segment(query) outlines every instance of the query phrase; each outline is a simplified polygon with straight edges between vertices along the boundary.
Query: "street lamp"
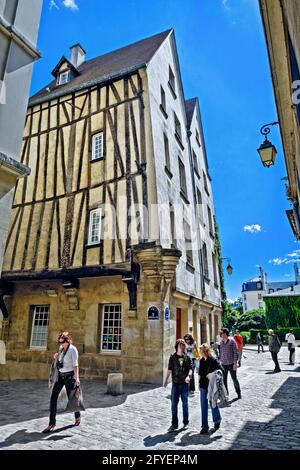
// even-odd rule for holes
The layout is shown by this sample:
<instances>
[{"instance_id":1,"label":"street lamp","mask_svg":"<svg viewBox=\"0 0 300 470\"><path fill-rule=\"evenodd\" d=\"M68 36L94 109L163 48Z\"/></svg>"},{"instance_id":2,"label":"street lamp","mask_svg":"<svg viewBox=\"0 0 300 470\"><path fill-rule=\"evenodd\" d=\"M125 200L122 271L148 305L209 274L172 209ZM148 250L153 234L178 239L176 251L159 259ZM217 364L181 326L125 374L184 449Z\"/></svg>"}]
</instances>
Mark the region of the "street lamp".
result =
<instances>
[{"instance_id":1,"label":"street lamp","mask_svg":"<svg viewBox=\"0 0 300 470\"><path fill-rule=\"evenodd\" d=\"M231 275L233 271L233 269L230 263L231 261L231 259L229 258L222 258L222 260L227 260L228 262L228 264L226 270L229 276L230 275Z\"/></svg>"},{"instance_id":2,"label":"street lamp","mask_svg":"<svg viewBox=\"0 0 300 470\"><path fill-rule=\"evenodd\" d=\"M262 126L260 130L260 133L265 136L265 140L263 142L257 150L260 156L263 166L268 167L274 165L276 157L277 151L275 147L272 143L272 142L267 139L267 136L270 132L270 127L269 127L280 123L277 121L272 123Z\"/></svg>"}]
</instances>

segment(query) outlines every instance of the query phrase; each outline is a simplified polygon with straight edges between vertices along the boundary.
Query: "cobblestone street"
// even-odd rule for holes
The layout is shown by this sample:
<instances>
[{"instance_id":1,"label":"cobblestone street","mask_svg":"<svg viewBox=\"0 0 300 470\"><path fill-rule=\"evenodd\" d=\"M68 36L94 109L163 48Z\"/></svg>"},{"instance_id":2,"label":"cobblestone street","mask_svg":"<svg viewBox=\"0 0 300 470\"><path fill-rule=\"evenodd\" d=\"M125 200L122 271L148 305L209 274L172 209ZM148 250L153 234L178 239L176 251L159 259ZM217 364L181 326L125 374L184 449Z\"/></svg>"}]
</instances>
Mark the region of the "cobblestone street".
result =
<instances>
[{"instance_id":1,"label":"cobblestone street","mask_svg":"<svg viewBox=\"0 0 300 470\"><path fill-rule=\"evenodd\" d=\"M40 432L48 423L49 393L46 381L30 381L0 382L0 402L1 414L0 445L1 449L101 449L105 450L122 449L162 449L166 450L211 449L300 449L300 393L299 382L300 376L299 349L296 353L296 366L288 365L288 348L283 347L279 356L282 372L278 374L272 374L273 366L269 352L258 354L252 350L245 350L242 366L238 372L242 390L242 399L238 401L229 377L230 397L229 405L221 409L222 419L221 429L207 436L199 435L200 425L199 391L190 400L190 425L187 430L171 434L167 432L170 422L170 386L166 389L144 385L126 385L124 395L116 397L106 395L105 383L97 381L84 381L82 385L86 410L82 415L82 423L80 427L72 427L73 419L72 414L58 413L56 430L49 435L45 435ZM61 400L59 407L62 411L65 405Z\"/></svg>"}]
</instances>

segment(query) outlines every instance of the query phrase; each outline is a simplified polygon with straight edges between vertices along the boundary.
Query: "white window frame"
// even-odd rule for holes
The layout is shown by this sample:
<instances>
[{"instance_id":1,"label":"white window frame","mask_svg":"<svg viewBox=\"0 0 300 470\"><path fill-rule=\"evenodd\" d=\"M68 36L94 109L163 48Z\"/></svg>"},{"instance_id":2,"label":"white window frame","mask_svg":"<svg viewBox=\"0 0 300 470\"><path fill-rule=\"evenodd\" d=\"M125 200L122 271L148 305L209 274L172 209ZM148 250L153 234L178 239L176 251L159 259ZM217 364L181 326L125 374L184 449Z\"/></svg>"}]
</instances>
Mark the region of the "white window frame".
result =
<instances>
[{"instance_id":1,"label":"white window frame","mask_svg":"<svg viewBox=\"0 0 300 470\"><path fill-rule=\"evenodd\" d=\"M35 305L34 308L31 326L30 345L30 349L41 350L45 350L47 349L48 341L48 335L49 331L48 330L49 322L49 318L50 310L49 305ZM39 312L36 310L41 308L49 310L48 311L42 313L47 313L47 337L46 344L43 346L36 346L32 345L34 329L34 325L37 313L38 314L43 312Z\"/></svg>"},{"instance_id":2,"label":"white window frame","mask_svg":"<svg viewBox=\"0 0 300 470\"><path fill-rule=\"evenodd\" d=\"M103 130L101 130L93 135L92 138L92 152L91 161L94 161L99 160L104 158L104 135ZM97 146L97 137L98 139L101 135L101 143L99 146L100 151L98 151Z\"/></svg>"},{"instance_id":3,"label":"white window frame","mask_svg":"<svg viewBox=\"0 0 300 470\"><path fill-rule=\"evenodd\" d=\"M103 304L102 307L101 331L100 334L101 334L100 341L100 353L107 354L111 354L120 355L122 350L122 304L118 303L109 303L107 304ZM120 345L120 349L114 350L116 349L103 349L104 326L105 314L105 308L108 307L116 307L117 305L120 309L119 311L120 315L119 319L120 323L117 328L121 329L120 330L120 342L119 340ZM115 336L114 332L111 336ZM116 326L111 327L114 329L115 327ZM109 336L109 333L106 335ZM107 312L110 313L112 312ZM109 324L108 327L109 329Z\"/></svg>"},{"instance_id":4,"label":"white window frame","mask_svg":"<svg viewBox=\"0 0 300 470\"><path fill-rule=\"evenodd\" d=\"M88 239L88 245L97 245L101 242L101 238L102 218L102 208L97 208L92 210L91 210L89 214L89 220ZM94 214L98 214L97 213L99 214L99 222L98 235L98 239L96 240L92 240L93 230L93 226L92 221Z\"/></svg>"},{"instance_id":5,"label":"white window frame","mask_svg":"<svg viewBox=\"0 0 300 470\"><path fill-rule=\"evenodd\" d=\"M62 85L68 83L70 80L70 72L68 71L63 71L65 72L61 72L59 75L58 85ZM68 77L66 78L68 79L63 81L62 77Z\"/></svg>"}]
</instances>

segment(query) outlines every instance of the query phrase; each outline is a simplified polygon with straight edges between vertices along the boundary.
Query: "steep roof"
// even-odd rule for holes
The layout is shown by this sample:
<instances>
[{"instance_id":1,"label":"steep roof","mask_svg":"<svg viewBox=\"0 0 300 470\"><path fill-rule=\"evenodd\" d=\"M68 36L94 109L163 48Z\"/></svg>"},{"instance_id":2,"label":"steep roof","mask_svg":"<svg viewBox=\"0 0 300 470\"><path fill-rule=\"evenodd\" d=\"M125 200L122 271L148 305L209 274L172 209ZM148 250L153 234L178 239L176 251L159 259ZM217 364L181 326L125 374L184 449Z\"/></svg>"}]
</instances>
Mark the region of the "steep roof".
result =
<instances>
[{"instance_id":1,"label":"steep roof","mask_svg":"<svg viewBox=\"0 0 300 470\"><path fill-rule=\"evenodd\" d=\"M173 30L170 29L116 50L97 57L93 59L83 62L78 68L79 75L64 85L56 86L56 80L54 80L44 87L30 98L29 102L29 106L61 96L82 88L120 76L138 69L139 68L147 65L157 50L167 37Z\"/></svg>"},{"instance_id":2,"label":"steep roof","mask_svg":"<svg viewBox=\"0 0 300 470\"><path fill-rule=\"evenodd\" d=\"M191 123L195 107L196 107L197 102L197 98L191 98L193 99L185 100L185 106L187 121L187 126L189 130Z\"/></svg>"}]
</instances>

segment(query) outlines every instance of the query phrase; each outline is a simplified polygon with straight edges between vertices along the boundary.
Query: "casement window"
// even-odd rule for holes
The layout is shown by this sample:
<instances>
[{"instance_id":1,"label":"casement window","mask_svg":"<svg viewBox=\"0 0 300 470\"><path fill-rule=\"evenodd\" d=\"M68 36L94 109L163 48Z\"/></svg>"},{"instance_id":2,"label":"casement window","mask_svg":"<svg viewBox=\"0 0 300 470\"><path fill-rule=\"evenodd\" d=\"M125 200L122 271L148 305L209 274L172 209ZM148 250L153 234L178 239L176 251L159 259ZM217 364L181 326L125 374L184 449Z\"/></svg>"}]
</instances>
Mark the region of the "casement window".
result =
<instances>
[{"instance_id":1,"label":"casement window","mask_svg":"<svg viewBox=\"0 0 300 470\"><path fill-rule=\"evenodd\" d=\"M103 159L103 147L104 149L103 142L103 131L102 131L95 134L92 137L92 155L91 159L92 161L96 160Z\"/></svg>"},{"instance_id":2,"label":"casement window","mask_svg":"<svg viewBox=\"0 0 300 470\"><path fill-rule=\"evenodd\" d=\"M262 298L262 294L260 292L258 295L258 299L261 300Z\"/></svg>"},{"instance_id":3,"label":"casement window","mask_svg":"<svg viewBox=\"0 0 300 470\"><path fill-rule=\"evenodd\" d=\"M171 238L171 242L172 246L177 247L176 235L175 222L175 217L174 208L170 203L170 220Z\"/></svg>"},{"instance_id":4,"label":"casement window","mask_svg":"<svg viewBox=\"0 0 300 470\"><path fill-rule=\"evenodd\" d=\"M168 170L171 171L170 158L169 147L169 143L168 138L164 132L164 144L165 160L165 164Z\"/></svg>"},{"instance_id":5,"label":"casement window","mask_svg":"<svg viewBox=\"0 0 300 470\"><path fill-rule=\"evenodd\" d=\"M256 286L257 290L263 289L262 288L262 283L260 282L258 282Z\"/></svg>"},{"instance_id":6,"label":"casement window","mask_svg":"<svg viewBox=\"0 0 300 470\"><path fill-rule=\"evenodd\" d=\"M31 314L30 316L32 320L31 325L30 348L35 349L47 349L48 335L49 313L49 305L41 305L39 306L33 306L31 309Z\"/></svg>"},{"instance_id":7,"label":"casement window","mask_svg":"<svg viewBox=\"0 0 300 470\"><path fill-rule=\"evenodd\" d=\"M209 270L208 263L207 248L206 243L203 243L202 251L203 267L204 275L208 280L209 278Z\"/></svg>"},{"instance_id":8,"label":"casement window","mask_svg":"<svg viewBox=\"0 0 300 470\"><path fill-rule=\"evenodd\" d=\"M59 74L58 84L61 85L65 84L69 82L70 72L68 71L64 72L63 72Z\"/></svg>"},{"instance_id":9,"label":"casement window","mask_svg":"<svg viewBox=\"0 0 300 470\"><path fill-rule=\"evenodd\" d=\"M204 188L207 194L209 195L208 185L207 181L207 177L204 171L202 171L204 186Z\"/></svg>"},{"instance_id":10,"label":"casement window","mask_svg":"<svg viewBox=\"0 0 300 470\"><path fill-rule=\"evenodd\" d=\"M214 252L212 252L212 262L213 266L214 282L215 286L218 286L218 281L217 268L216 257Z\"/></svg>"},{"instance_id":11,"label":"casement window","mask_svg":"<svg viewBox=\"0 0 300 470\"><path fill-rule=\"evenodd\" d=\"M211 210L209 206L207 206L207 211L209 227L209 231L212 236L214 236L214 233L212 219L212 215Z\"/></svg>"},{"instance_id":12,"label":"casement window","mask_svg":"<svg viewBox=\"0 0 300 470\"><path fill-rule=\"evenodd\" d=\"M184 219L183 223L184 235L185 240L186 256L187 263L189 263L192 267L193 265L193 253L192 248L191 231L190 226Z\"/></svg>"},{"instance_id":13,"label":"casement window","mask_svg":"<svg viewBox=\"0 0 300 470\"><path fill-rule=\"evenodd\" d=\"M182 142L181 125L179 120L176 114L174 112L174 120L175 132L175 136L180 140L178 141Z\"/></svg>"},{"instance_id":14,"label":"casement window","mask_svg":"<svg viewBox=\"0 0 300 470\"><path fill-rule=\"evenodd\" d=\"M176 98L176 94L175 81L175 77L173 72L170 66L169 67L169 79L168 84L171 90L174 97L175 98Z\"/></svg>"},{"instance_id":15,"label":"casement window","mask_svg":"<svg viewBox=\"0 0 300 470\"><path fill-rule=\"evenodd\" d=\"M196 153L195 154L194 150L192 150L193 158L193 164L195 172L199 175L199 172L198 161Z\"/></svg>"},{"instance_id":16,"label":"casement window","mask_svg":"<svg viewBox=\"0 0 300 470\"><path fill-rule=\"evenodd\" d=\"M160 105L161 109L163 112L165 116L166 117L167 117L166 108L166 99L165 92L162 86L160 87L161 95L161 103Z\"/></svg>"},{"instance_id":17,"label":"casement window","mask_svg":"<svg viewBox=\"0 0 300 470\"><path fill-rule=\"evenodd\" d=\"M89 245L99 244L101 240L101 221L102 211L101 207L96 209L90 211L89 225L88 242Z\"/></svg>"},{"instance_id":18,"label":"casement window","mask_svg":"<svg viewBox=\"0 0 300 470\"><path fill-rule=\"evenodd\" d=\"M100 347L101 352L114 351L121 351L121 343L122 321L122 313L121 304L107 304L103 305L101 330Z\"/></svg>"},{"instance_id":19,"label":"casement window","mask_svg":"<svg viewBox=\"0 0 300 470\"><path fill-rule=\"evenodd\" d=\"M180 184L180 190L185 194L183 195L187 196L187 188L186 179L185 168L183 163L180 157L178 157L179 170Z\"/></svg>"},{"instance_id":20,"label":"casement window","mask_svg":"<svg viewBox=\"0 0 300 470\"><path fill-rule=\"evenodd\" d=\"M197 196L198 214L199 218L202 223L204 222L203 210L202 197L201 193L198 187L197 190Z\"/></svg>"}]
</instances>

